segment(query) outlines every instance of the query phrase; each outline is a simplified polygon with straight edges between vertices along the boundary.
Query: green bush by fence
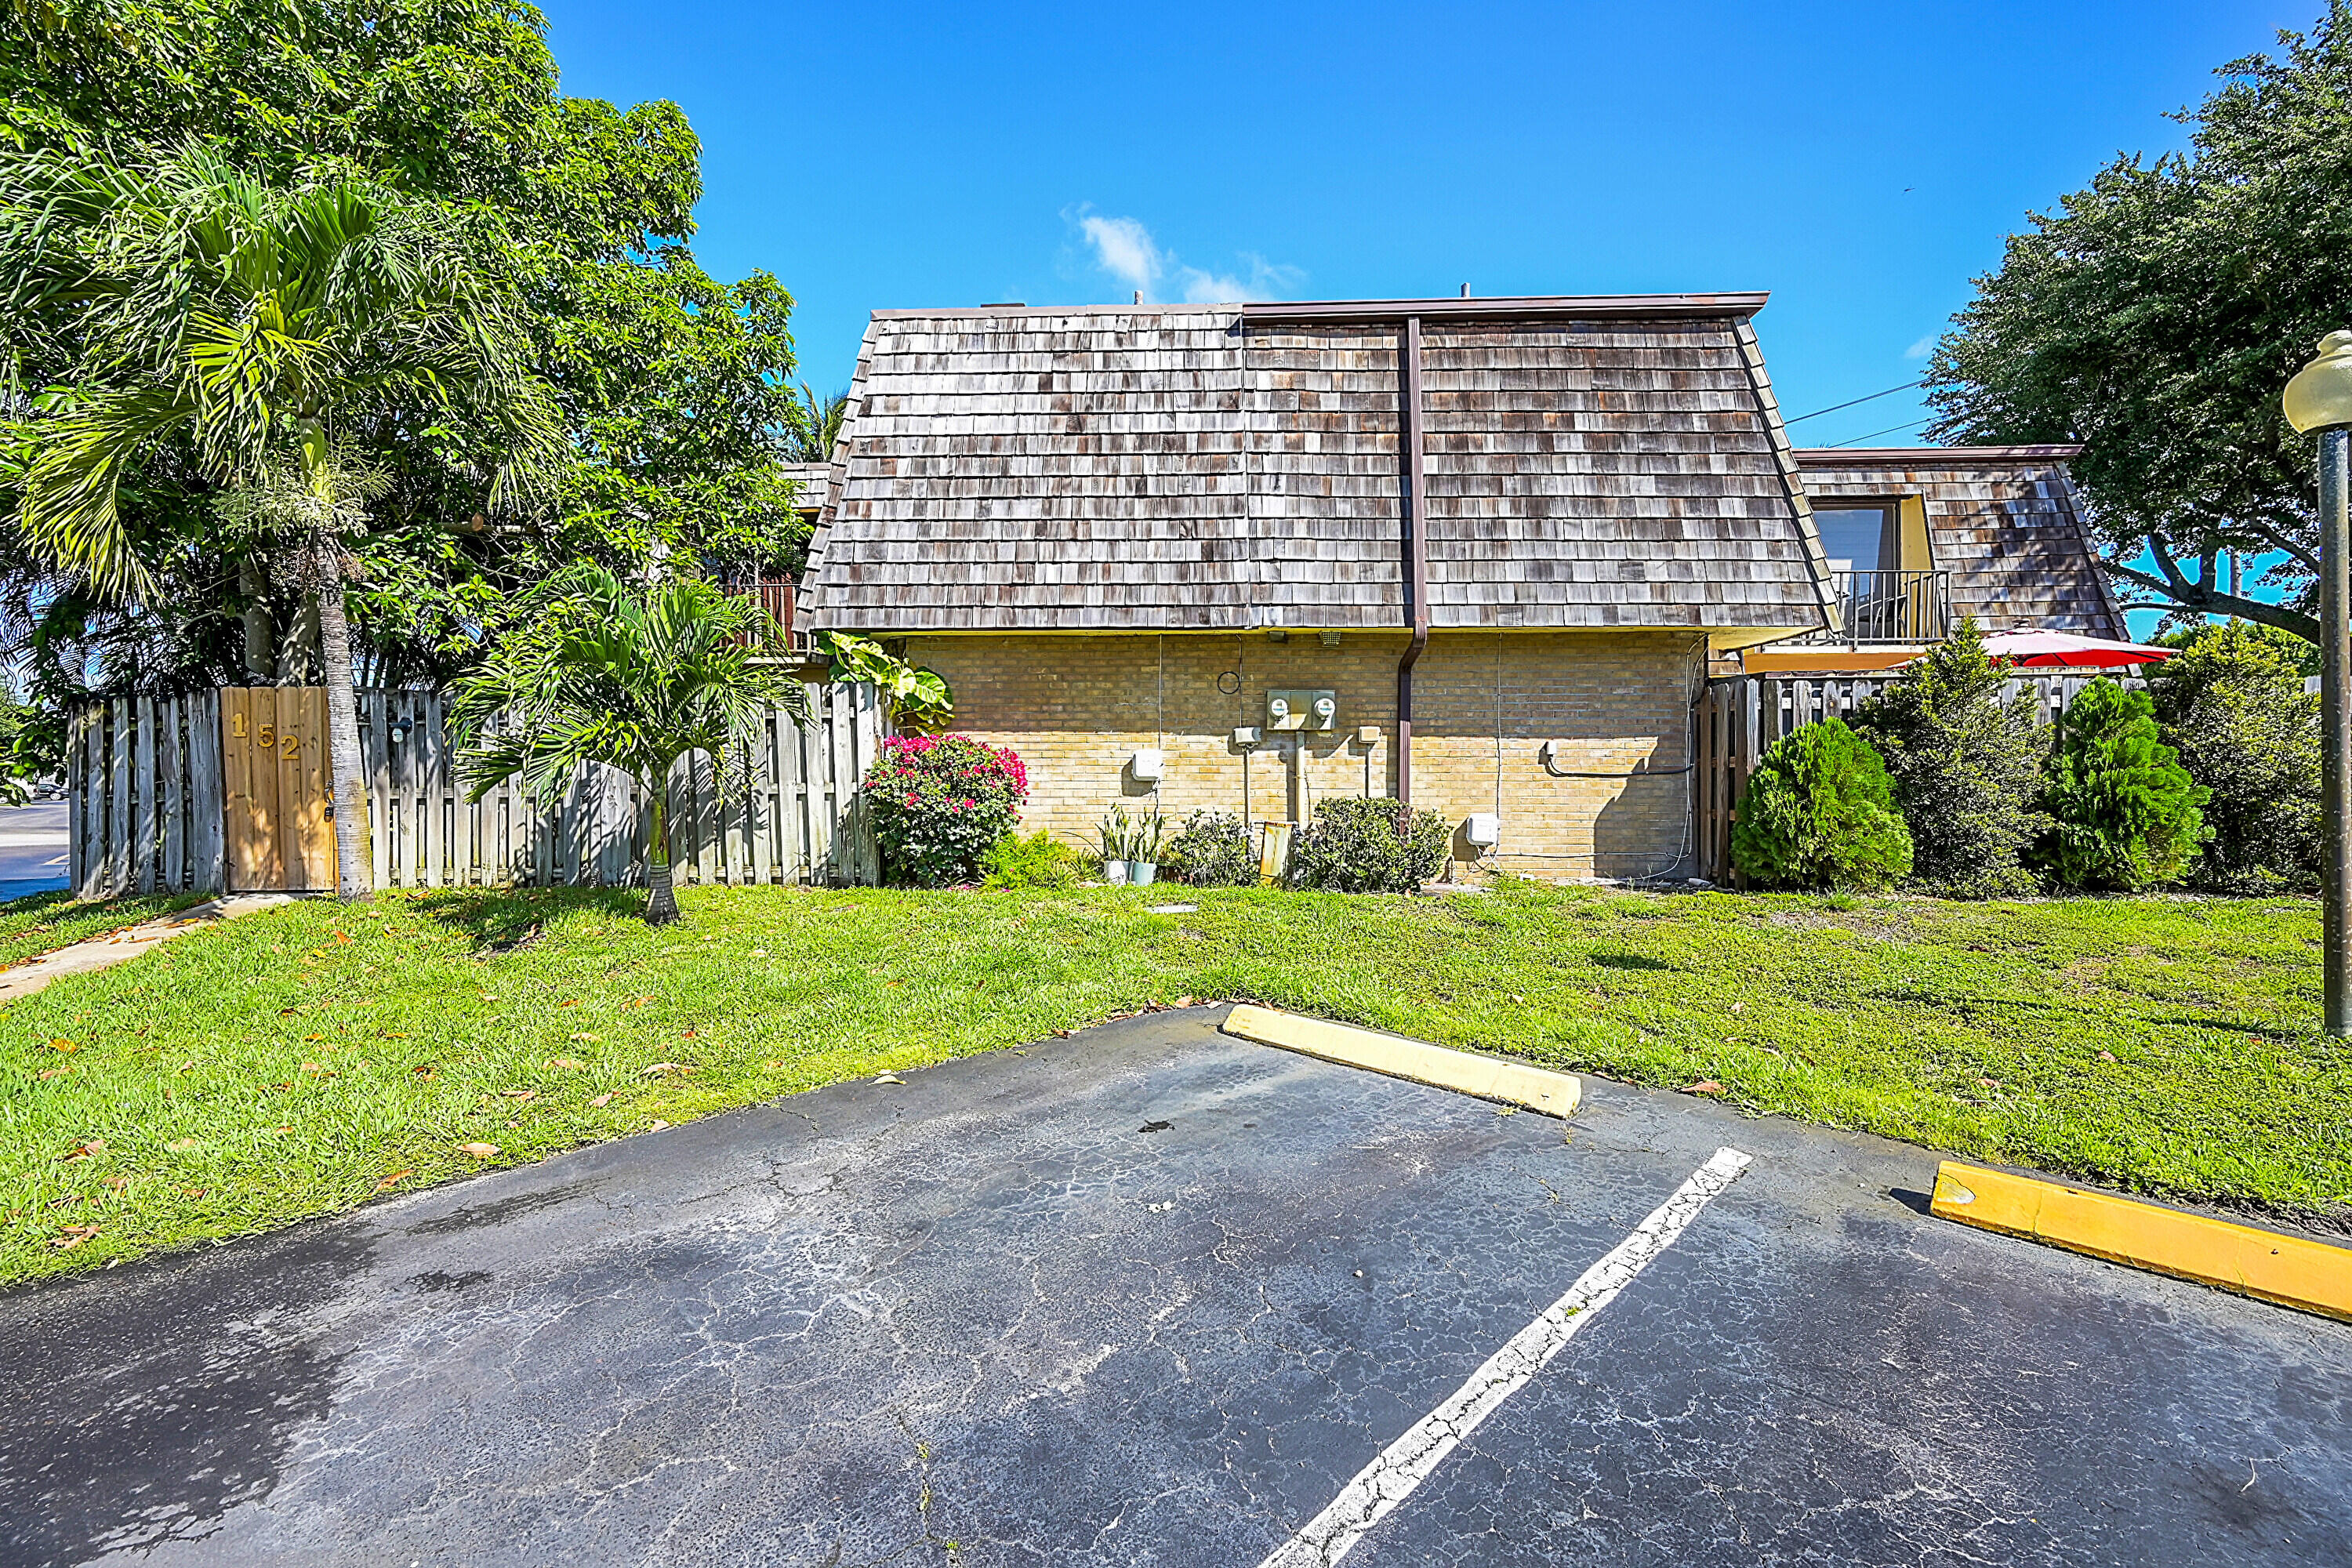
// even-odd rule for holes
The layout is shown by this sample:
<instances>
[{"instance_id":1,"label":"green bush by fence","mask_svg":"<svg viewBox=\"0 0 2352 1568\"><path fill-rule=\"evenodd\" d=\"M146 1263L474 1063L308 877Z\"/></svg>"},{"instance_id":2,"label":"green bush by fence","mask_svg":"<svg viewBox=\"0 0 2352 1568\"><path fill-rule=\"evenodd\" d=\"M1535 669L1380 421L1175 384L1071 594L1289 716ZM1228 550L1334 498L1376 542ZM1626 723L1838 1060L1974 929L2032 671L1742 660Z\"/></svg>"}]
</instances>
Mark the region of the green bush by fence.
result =
<instances>
[{"instance_id":1,"label":"green bush by fence","mask_svg":"<svg viewBox=\"0 0 2352 1568\"><path fill-rule=\"evenodd\" d=\"M1912 837L1895 803L1892 781L1879 754L1841 720L1832 719L1801 729L1777 742L1766 752L1742 798L1732 837L1733 861L1743 875L1760 887L1869 890L1888 888L1910 874L1913 859Z\"/></svg>"}]
</instances>

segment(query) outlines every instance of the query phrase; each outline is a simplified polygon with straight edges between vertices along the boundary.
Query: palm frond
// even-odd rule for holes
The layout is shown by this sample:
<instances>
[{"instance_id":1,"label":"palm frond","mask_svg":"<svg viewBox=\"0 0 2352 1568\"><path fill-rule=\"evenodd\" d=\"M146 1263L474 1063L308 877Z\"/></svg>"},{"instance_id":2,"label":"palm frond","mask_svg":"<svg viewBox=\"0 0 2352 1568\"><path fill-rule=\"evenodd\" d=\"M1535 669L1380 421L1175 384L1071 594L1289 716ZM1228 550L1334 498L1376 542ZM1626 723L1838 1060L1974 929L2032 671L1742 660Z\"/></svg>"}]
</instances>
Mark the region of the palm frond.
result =
<instances>
[{"instance_id":1,"label":"palm frond","mask_svg":"<svg viewBox=\"0 0 2352 1568\"><path fill-rule=\"evenodd\" d=\"M310 450L337 418L370 419L463 408L500 437L486 500L495 509L536 504L565 454L565 432L551 395L533 372L530 344L517 307L473 262L466 220L453 210L348 174L278 189L246 174L209 149L190 144L121 168L41 153L0 155L0 300L80 305L85 413L39 416L32 423L43 457L27 469L17 521L24 539L58 570L117 593L143 580L117 516L116 489L165 437L190 437L208 479L229 485L259 483L298 431ZM168 409L168 421L130 416Z\"/></svg>"},{"instance_id":2,"label":"palm frond","mask_svg":"<svg viewBox=\"0 0 2352 1568\"><path fill-rule=\"evenodd\" d=\"M119 510L116 494L123 473L142 450L195 417L194 406L169 388L112 394L76 402L68 414L37 424L37 449L26 470L16 518L18 531L31 553L109 595L131 595L147 587L152 574L137 556Z\"/></svg>"},{"instance_id":3,"label":"palm frond","mask_svg":"<svg viewBox=\"0 0 2352 1568\"><path fill-rule=\"evenodd\" d=\"M552 800L591 762L619 768L658 788L677 758L700 751L721 767L761 733L771 710L803 718L807 701L799 683L755 658L758 647L782 631L760 605L698 579L677 578L637 591L600 565L581 562L552 577L526 597L513 632L478 670L456 683L452 713L469 794L475 799L509 780L541 800Z\"/></svg>"}]
</instances>

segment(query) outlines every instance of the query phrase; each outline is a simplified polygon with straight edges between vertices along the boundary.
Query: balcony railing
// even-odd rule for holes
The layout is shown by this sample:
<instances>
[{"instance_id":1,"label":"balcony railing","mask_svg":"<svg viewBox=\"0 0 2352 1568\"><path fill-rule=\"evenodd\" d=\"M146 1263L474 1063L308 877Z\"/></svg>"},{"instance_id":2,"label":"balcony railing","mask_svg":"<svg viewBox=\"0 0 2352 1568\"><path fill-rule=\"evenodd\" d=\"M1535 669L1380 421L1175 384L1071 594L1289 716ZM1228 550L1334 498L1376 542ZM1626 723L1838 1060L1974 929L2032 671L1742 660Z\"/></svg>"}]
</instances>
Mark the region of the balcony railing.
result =
<instances>
[{"instance_id":1,"label":"balcony railing","mask_svg":"<svg viewBox=\"0 0 2352 1568\"><path fill-rule=\"evenodd\" d=\"M804 654L808 647L807 633L795 626L795 583L790 578L745 579L731 580L723 584L727 592L734 595L755 598L783 631L785 647L794 656Z\"/></svg>"},{"instance_id":2,"label":"balcony railing","mask_svg":"<svg viewBox=\"0 0 2352 1568\"><path fill-rule=\"evenodd\" d=\"M1843 644L1851 647L1873 644L1928 644L1942 640L1951 629L1948 571L1850 570L1832 573L1832 586L1842 611L1843 631L1821 631L1795 641L1812 644Z\"/></svg>"}]
</instances>

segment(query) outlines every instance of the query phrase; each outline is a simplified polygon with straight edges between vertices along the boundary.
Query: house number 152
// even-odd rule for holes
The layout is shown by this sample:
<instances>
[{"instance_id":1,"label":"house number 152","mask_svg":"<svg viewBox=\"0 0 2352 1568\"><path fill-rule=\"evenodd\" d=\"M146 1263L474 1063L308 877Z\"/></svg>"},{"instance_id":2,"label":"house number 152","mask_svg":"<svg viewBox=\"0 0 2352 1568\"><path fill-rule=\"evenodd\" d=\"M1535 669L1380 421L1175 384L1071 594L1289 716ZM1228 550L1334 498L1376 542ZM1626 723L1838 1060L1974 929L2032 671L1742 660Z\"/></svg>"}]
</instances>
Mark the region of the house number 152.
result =
<instances>
[{"instance_id":1,"label":"house number 152","mask_svg":"<svg viewBox=\"0 0 2352 1568\"><path fill-rule=\"evenodd\" d=\"M266 722L259 725L257 731L249 736L245 713L232 714L234 737L242 739L250 737L260 750L276 752L279 760L298 760L300 743L299 737L292 732L279 733L273 723Z\"/></svg>"}]
</instances>

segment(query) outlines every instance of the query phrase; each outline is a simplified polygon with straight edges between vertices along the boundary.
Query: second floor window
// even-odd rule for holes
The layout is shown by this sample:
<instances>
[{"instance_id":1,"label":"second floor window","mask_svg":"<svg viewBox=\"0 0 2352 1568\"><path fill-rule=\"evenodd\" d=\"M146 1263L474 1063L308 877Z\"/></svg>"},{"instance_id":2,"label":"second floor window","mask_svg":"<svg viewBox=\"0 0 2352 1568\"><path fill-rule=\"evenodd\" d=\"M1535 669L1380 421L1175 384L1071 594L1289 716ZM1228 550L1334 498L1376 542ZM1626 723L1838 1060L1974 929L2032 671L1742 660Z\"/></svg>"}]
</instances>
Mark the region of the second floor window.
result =
<instances>
[{"instance_id":1,"label":"second floor window","mask_svg":"<svg viewBox=\"0 0 2352 1568\"><path fill-rule=\"evenodd\" d=\"M1830 569L1836 573L1871 572L1901 567L1901 537L1894 506L1860 506L1815 507L1814 517Z\"/></svg>"}]
</instances>

